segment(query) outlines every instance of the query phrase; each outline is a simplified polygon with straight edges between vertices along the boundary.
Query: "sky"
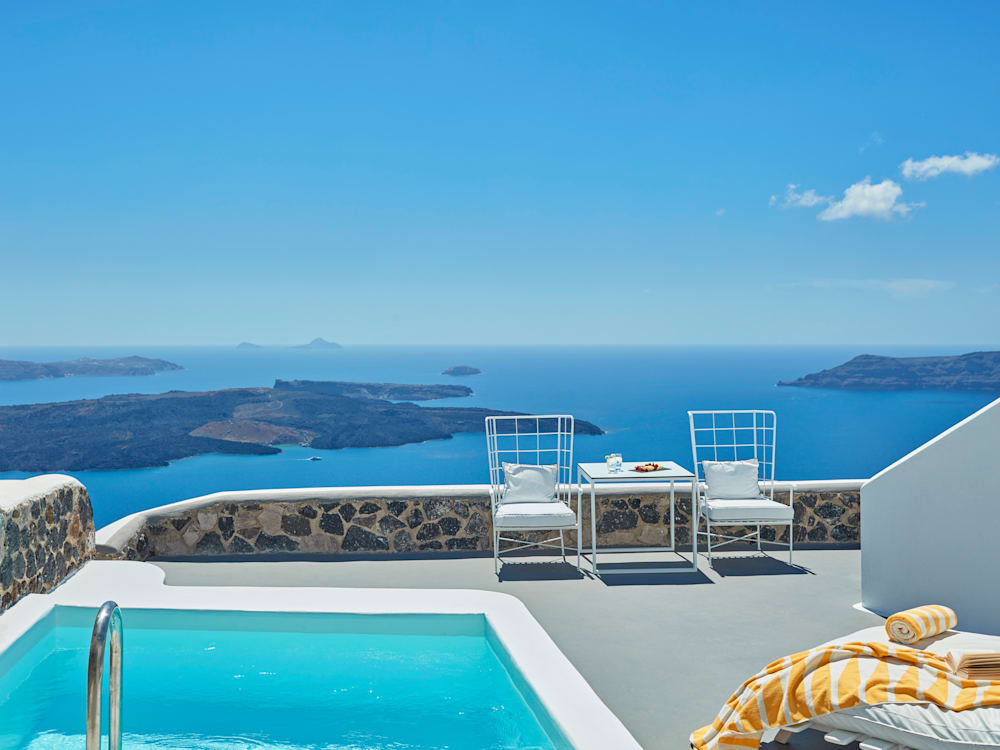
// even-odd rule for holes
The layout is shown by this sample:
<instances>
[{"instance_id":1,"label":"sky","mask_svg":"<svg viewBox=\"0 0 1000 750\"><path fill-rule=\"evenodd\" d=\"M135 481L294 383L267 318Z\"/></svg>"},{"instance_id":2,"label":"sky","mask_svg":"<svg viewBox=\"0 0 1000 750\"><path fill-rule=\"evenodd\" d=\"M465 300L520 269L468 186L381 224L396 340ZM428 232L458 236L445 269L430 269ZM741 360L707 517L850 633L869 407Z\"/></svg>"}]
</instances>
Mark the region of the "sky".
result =
<instances>
[{"instance_id":1,"label":"sky","mask_svg":"<svg viewBox=\"0 0 1000 750\"><path fill-rule=\"evenodd\" d=\"M1000 3L602 2L329 2L52 2L4 3L0 25L0 345L296 343L320 336L346 344L1000 344Z\"/></svg>"}]
</instances>

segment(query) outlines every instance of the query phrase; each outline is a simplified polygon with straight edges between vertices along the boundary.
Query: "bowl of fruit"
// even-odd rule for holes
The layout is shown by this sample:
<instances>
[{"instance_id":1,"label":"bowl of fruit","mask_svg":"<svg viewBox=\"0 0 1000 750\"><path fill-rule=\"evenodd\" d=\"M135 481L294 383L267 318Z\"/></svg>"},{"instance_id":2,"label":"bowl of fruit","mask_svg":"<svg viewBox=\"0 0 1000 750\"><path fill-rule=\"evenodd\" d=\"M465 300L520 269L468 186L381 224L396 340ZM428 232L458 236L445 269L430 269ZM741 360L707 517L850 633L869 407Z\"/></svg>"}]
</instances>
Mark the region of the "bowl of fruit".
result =
<instances>
[{"instance_id":1,"label":"bowl of fruit","mask_svg":"<svg viewBox=\"0 0 1000 750\"><path fill-rule=\"evenodd\" d=\"M651 462L638 465L634 468L634 471L644 473L665 470L667 467L661 464Z\"/></svg>"}]
</instances>

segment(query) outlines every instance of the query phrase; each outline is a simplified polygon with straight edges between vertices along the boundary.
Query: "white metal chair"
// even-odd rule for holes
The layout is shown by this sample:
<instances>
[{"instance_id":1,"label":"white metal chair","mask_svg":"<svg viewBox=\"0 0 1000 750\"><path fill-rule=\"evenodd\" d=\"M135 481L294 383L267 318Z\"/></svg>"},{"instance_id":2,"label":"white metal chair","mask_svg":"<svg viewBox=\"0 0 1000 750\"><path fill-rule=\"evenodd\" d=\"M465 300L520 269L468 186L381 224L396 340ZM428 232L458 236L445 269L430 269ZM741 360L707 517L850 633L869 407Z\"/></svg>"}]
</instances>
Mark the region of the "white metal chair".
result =
<instances>
[{"instance_id":1,"label":"white metal chair","mask_svg":"<svg viewBox=\"0 0 1000 750\"><path fill-rule=\"evenodd\" d=\"M518 545L504 551L509 552L531 547L556 548L554 542L558 539L563 561L566 556L564 532L575 528L577 533L577 569L580 569L580 544L582 525L581 507L578 502L575 513L571 506L572 487L574 419L571 415L525 415L521 416L492 416L486 418L486 435L489 460L491 509L493 521L493 544L495 572L499 576L501 542L512 542ZM557 467L556 502L521 502L504 505L502 501L506 485L502 466L504 462L510 463ZM539 531L558 531L558 535L538 542L527 542L523 539L502 536L503 532L534 532Z\"/></svg>"},{"instance_id":2,"label":"white metal chair","mask_svg":"<svg viewBox=\"0 0 1000 750\"><path fill-rule=\"evenodd\" d=\"M794 528L793 493L789 493L789 504L774 501L774 480L776 429L776 414L772 411L750 410L728 411L688 411L695 476L692 509L697 515L698 536L706 536L709 564L713 567L713 536L725 540L714 548L737 542L756 539L758 551L762 549L761 526L788 527L788 543L772 542L789 549L789 564L792 563ZM759 495L742 499L715 499L708 497L707 486L700 481L704 478L703 461L735 461L757 459ZM755 526L756 530L742 536L733 536L712 531L713 526ZM701 531L701 520L706 524L706 531Z\"/></svg>"}]
</instances>

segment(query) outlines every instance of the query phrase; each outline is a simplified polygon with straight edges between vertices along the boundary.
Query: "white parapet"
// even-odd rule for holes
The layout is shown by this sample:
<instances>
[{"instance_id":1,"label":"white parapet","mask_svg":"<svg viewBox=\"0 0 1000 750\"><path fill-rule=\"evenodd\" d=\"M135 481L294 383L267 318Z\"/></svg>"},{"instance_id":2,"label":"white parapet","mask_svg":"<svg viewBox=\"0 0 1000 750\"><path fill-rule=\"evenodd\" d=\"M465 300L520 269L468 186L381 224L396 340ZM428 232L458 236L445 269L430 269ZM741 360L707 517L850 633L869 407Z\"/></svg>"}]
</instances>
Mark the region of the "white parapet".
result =
<instances>
[{"instance_id":1,"label":"white parapet","mask_svg":"<svg viewBox=\"0 0 1000 750\"><path fill-rule=\"evenodd\" d=\"M381 500L413 500L443 498L471 501L489 501L489 485L483 484L463 485L407 485L270 489L218 492L140 511L110 523L97 531L97 544L106 551L121 550L150 520L190 515L201 509L222 504L252 504L350 501L377 498ZM800 480L775 482L775 490L779 493L846 493L857 492L863 483L863 479L838 479L834 480ZM598 496L668 494L669 483L623 483L599 486L596 491ZM690 496L690 482L677 482L675 489L679 496Z\"/></svg>"},{"instance_id":2,"label":"white parapet","mask_svg":"<svg viewBox=\"0 0 1000 750\"><path fill-rule=\"evenodd\" d=\"M883 615L918 605L933 603L951 606L959 616L959 629L1000 635L1000 600L997 596L996 579L1000 566L1000 482L997 471L997 460L1000 449L1000 398L875 475L861 489L862 594L864 607Z\"/></svg>"}]
</instances>

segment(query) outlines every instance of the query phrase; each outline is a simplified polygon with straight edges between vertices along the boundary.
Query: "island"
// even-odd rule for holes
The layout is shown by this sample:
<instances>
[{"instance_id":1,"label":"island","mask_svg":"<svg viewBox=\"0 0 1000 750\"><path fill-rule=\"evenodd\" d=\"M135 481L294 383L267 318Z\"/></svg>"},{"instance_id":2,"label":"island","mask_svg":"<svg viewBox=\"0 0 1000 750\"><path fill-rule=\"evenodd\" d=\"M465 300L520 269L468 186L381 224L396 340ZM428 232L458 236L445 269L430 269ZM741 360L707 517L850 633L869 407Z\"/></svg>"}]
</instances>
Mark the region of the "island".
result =
<instances>
[{"instance_id":1,"label":"island","mask_svg":"<svg viewBox=\"0 0 1000 750\"><path fill-rule=\"evenodd\" d=\"M471 407L426 407L407 401L401 403L381 396L403 396L421 400L455 395L453 388L472 393L460 386L353 383L296 380L276 382L273 388L253 387L201 392L172 391L167 393L111 395L99 399L0 407L0 471L44 472L118 469L162 466L175 459L211 453L240 454L277 454L281 444L297 444L317 449L392 446L449 438L458 433L484 432L484 417L518 413ZM596 436L604 431L588 421L576 420L575 432Z\"/></svg>"},{"instance_id":2,"label":"island","mask_svg":"<svg viewBox=\"0 0 1000 750\"><path fill-rule=\"evenodd\" d=\"M857 356L843 364L790 381L780 381L776 385L835 389L884 391L907 390L995 391L1000 391L1000 351L984 351L952 356L906 357L893 357L865 354Z\"/></svg>"},{"instance_id":3,"label":"island","mask_svg":"<svg viewBox=\"0 0 1000 750\"><path fill-rule=\"evenodd\" d=\"M274 390L303 391L328 395L403 401L421 401L470 396L474 392L466 386L452 385L429 385L330 381L290 380L275 380Z\"/></svg>"},{"instance_id":4,"label":"island","mask_svg":"<svg viewBox=\"0 0 1000 750\"><path fill-rule=\"evenodd\" d=\"M469 376L481 374L481 370L474 367L462 365L454 366L445 369L442 373L443 375L456 376Z\"/></svg>"},{"instance_id":5,"label":"island","mask_svg":"<svg viewBox=\"0 0 1000 750\"><path fill-rule=\"evenodd\" d=\"M181 366L165 360L148 358L137 356L104 359L82 358L67 361L41 362L10 360L0 360L0 381L11 381L88 376L150 376L162 371L183 370Z\"/></svg>"},{"instance_id":6,"label":"island","mask_svg":"<svg viewBox=\"0 0 1000 750\"><path fill-rule=\"evenodd\" d=\"M341 345L318 337L306 344L292 346L292 348L303 349L318 349L322 350L333 349L342 349Z\"/></svg>"},{"instance_id":7,"label":"island","mask_svg":"<svg viewBox=\"0 0 1000 750\"><path fill-rule=\"evenodd\" d=\"M249 342L244 341L237 345L236 348L242 350L252 350L259 349L263 348L263 346Z\"/></svg>"}]
</instances>

